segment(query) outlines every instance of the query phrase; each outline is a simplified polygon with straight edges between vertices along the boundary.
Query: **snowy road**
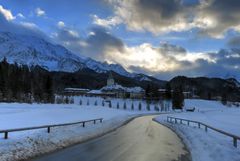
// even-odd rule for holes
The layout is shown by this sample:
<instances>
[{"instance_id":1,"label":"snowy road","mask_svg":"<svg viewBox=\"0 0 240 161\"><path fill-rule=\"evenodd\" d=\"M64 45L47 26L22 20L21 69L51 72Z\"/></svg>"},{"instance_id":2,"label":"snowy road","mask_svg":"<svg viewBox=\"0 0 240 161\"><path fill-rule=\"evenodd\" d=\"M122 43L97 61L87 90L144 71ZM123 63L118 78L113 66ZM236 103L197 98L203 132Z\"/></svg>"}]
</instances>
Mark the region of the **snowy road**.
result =
<instances>
[{"instance_id":1,"label":"snowy road","mask_svg":"<svg viewBox=\"0 0 240 161\"><path fill-rule=\"evenodd\" d=\"M178 161L187 161L191 160L188 152L178 136L173 132L167 128L153 121L152 120L153 116L147 116L143 117L137 118L113 132L99 138L80 144L76 145L48 155L32 160L33 161L135 161L170 161L174 160Z\"/></svg>"}]
</instances>

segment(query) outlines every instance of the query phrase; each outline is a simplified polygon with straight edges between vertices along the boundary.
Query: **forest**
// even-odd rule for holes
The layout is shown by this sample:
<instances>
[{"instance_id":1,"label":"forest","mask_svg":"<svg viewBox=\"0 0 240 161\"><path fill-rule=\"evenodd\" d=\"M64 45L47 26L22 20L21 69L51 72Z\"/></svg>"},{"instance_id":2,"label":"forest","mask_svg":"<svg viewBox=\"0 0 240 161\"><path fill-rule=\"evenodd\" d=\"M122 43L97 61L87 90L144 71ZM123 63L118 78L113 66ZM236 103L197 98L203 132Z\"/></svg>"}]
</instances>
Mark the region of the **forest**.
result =
<instances>
[{"instance_id":1,"label":"forest","mask_svg":"<svg viewBox=\"0 0 240 161\"><path fill-rule=\"evenodd\" d=\"M32 68L27 67L29 66L14 64L9 64L6 59L2 59L4 61L0 62L0 101L3 102L25 102L32 103L30 102L47 103L52 103L54 102L54 98L53 83L51 74L47 71L37 66Z\"/></svg>"}]
</instances>

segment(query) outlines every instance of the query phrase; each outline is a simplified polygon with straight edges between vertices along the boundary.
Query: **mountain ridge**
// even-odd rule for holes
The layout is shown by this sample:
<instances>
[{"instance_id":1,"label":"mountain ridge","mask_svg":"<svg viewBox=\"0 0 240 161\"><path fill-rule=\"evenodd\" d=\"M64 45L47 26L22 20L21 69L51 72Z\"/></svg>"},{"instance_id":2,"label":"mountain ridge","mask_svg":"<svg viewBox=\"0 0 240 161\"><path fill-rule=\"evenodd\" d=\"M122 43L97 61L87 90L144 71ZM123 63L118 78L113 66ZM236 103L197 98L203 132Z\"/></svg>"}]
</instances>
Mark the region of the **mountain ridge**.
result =
<instances>
[{"instance_id":1,"label":"mountain ridge","mask_svg":"<svg viewBox=\"0 0 240 161\"><path fill-rule=\"evenodd\" d=\"M123 76L139 80L143 80L152 81L153 77L148 76L144 74L131 73L125 70L121 65L117 64L109 64L106 62L100 62L93 59L81 56L73 53L64 47L60 45L56 45L49 42L41 38L33 36L16 34L8 32L0 32L0 59L6 58L9 63L16 63L24 65L33 66L38 65L49 71L74 72L87 68L91 69L99 73L106 73L110 71L113 71Z\"/></svg>"}]
</instances>

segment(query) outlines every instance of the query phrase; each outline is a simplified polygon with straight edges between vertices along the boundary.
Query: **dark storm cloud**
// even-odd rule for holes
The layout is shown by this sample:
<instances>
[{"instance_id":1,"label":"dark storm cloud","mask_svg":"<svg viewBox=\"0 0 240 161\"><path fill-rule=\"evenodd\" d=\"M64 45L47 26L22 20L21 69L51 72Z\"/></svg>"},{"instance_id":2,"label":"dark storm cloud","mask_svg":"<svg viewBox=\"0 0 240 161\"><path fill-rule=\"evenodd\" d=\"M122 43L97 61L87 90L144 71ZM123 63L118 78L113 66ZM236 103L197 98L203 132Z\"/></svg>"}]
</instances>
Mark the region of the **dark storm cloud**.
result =
<instances>
[{"instance_id":1,"label":"dark storm cloud","mask_svg":"<svg viewBox=\"0 0 240 161\"><path fill-rule=\"evenodd\" d=\"M208 53L208 54L211 58L215 60L215 62L200 58L194 61L180 61L176 59L171 59L171 61L175 61L175 63L180 65L180 67L174 70L166 71L156 71L154 72L145 67L142 67L135 65L130 66L129 69L135 72L146 73L147 73L160 79L164 79L167 80L174 77L178 75L183 75L193 77L201 76L214 77L220 77L225 78L230 77L234 77L240 80L240 50L235 49L233 50L221 50L215 53Z\"/></svg>"},{"instance_id":2,"label":"dark storm cloud","mask_svg":"<svg viewBox=\"0 0 240 161\"><path fill-rule=\"evenodd\" d=\"M185 55L187 52L185 48L175 45L167 43L163 43L160 45L160 49L159 47L160 52L163 52L167 54L167 53L171 55L176 53L178 54Z\"/></svg>"},{"instance_id":3,"label":"dark storm cloud","mask_svg":"<svg viewBox=\"0 0 240 161\"><path fill-rule=\"evenodd\" d=\"M215 33L215 35L226 32L228 29L238 27L240 24L239 17L240 19L240 1L238 0L209 0L209 2L200 12L201 15L205 17L212 17L216 24L216 26L212 28L206 28L205 32L214 35Z\"/></svg>"},{"instance_id":4,"label":"dark storm cloud","mask_svg":"<svg viewBox=\"0 0 240 161\"><path fill-rule=\"evenodd\" d=\"M95 27L91 29L91 32L94 34L90 34L85 41L86 41L86 43L90 45L89 48L93 48L94 50L101 51L105 50L107 47L111 47L116 49L120 51L123 51L124 47L124 45L121 39L118 38L109 33L106 29L99 27Z\"/></svg>"},{"instance_id":5,"label":"dark storm cloud","mask_svg":"<svg viewBox=\"0 0 240 161\"><path fill-rule=\"evenodd\" d=\"M123 52L124 48L124 44L121 39L118 38L111 34L105 29L101 27L94 27L89 30L89 35L86 37L80 36L77 31L75 31L69 28L63 27L65 28L59 28L58 31L55 36L55 40L60 43L67 47L69 49L76 53L99 60L103 60L106 49L107 50L113 49L118 51Z\"/></svg>"},{"instance_id":6,"label":"dark storm cloud","mask_svg":"<svg viewBox=\"0 0 240 161\"><path fill-rule=\"evenodd\" d=\"M230 29L236 30L236 31L240 30L240 1L238 0L134 0L130 1L126 0L104 0L113 6L114 12L114 17L118 17L123 20L120 22L123 23L127 26L127 28L133 31L149 31L155 34L159 34L167 32L175 31L179 32L189 30L194 28L198 28L200 34L220 38Z\"/></svg>"},{"instance_id":7,"label":"dark storm cloud","mask_svg":"<svg viewBox=\"0 0 240 161\"><path fill-rule=\"evenodd\" d=\"M141 17L145 17L145 18L151 15L156 14L156 16L159 16L163 18L164 19L174 18L179 12L183 12L183 7L180 0L143 0L139 0L135 7L136 7L138 11L139 9L139 13L141 10L142 14Z\"/></svg>"},{"instance_id":8,"label":"dark storm cloud","mask_svg":"<svg viewBox=\"0 0 240 161\"><path fill-rule=\"evenodd\" d=\"M122 23L126 24L127 28L133 31L149 31L155 34L162 33L162 32L171 31L183 30L187 29L184 27L191 19L187 18L191 15L190 10L196 5L192 4L185 5L181 0L134 0L130 1L126 0L104 0L109 4L113 6L114 11L115 15L112 17L119 17L122 21Z\"/></svg>"},{"instance_id":9,"label":"dark storm cloud","mask_svg":"<svg viewBox=\"0 0 240 161\"><path fill-rule=\"evenodd\" d=\"M228 40L227 44L229 47L233 47L236 48L234 47L240 48L240 36L235 36L237 37L233 37Z\"/></svg>"}]
</instances>

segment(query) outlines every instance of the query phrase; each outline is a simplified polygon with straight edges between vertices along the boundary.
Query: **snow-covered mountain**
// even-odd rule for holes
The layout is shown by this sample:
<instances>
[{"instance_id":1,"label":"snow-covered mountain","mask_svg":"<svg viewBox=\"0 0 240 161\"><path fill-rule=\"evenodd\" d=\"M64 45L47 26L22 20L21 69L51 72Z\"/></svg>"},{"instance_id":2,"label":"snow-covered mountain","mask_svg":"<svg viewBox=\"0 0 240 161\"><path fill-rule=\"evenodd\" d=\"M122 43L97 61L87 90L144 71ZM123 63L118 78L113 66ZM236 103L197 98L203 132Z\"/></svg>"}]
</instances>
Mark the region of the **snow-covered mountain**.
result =
<instances>
[{"instance_id":1,"label":"snow-covered mountain","mask_svg":"<svg viewBox=\"0 0 240 161\"><path fill-rule=\"evenodd\" d=\"M71 52L62 46L60 45L55 45L43 39L37 37L24 35L20 35L12 33L6 32L0 32L0 61L6 56L8 63L13 63L24 64L30 66L34 66L38 65L50 71L55 71L74 72L80 70L84 68L88 68L93 70L99 73L104 73L109 71L113 71L121 75L128 77L135 78L139 80L146 80L150 81L149 76L144 75L140 78L138 74L127 72L120 64L109 64L106 62L99 62L94 60L90 58L86 58L75 54Z\"/></svg>"}]
</instances>

